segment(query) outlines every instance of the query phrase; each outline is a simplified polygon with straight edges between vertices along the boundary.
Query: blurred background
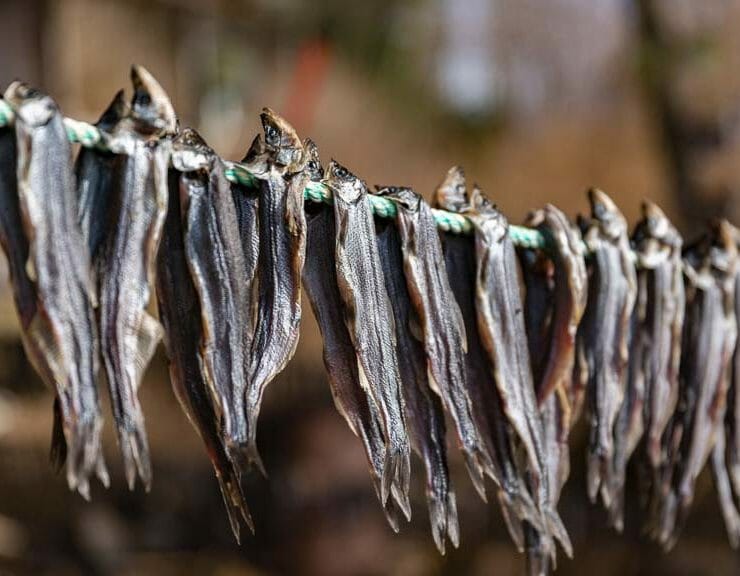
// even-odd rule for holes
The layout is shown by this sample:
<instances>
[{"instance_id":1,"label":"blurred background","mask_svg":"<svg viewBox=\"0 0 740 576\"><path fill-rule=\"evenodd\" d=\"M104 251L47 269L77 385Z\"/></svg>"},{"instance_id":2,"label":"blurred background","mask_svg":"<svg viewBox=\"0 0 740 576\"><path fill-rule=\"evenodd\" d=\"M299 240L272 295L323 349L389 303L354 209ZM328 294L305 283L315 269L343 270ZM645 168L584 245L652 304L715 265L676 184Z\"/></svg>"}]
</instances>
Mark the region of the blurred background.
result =
<instances>
[{"instance_id":1,"label":"blurred background","mask_svg":"<svg viewBox=\"0 0 740 576\"><path fill-rule=\"evenodd\" d=\"M167 89L184 125L195 126L226 159L240 160L258 129L258 110L268 104L318 143L325 160L334 156L371 183L411 185L428 196L451 164L461 164L512 220L519 223L528 211L551 201L571 215L586 209L584 189L595 184L610 193L633 223L645 196L660 203L688 238L696 234L709 216L724 215L740 223L740 73L740 0L382 0L351 3L335 0L0 0L0 87L20 77L52 94L68 116L93 122L120 87L127 87L130 64L145 64ZM154 486L150 495L126 490L112 430L107 430L106 456L113 476L110 490L95 488L91 504L68 492L63 477L52 474L47 458L51 427L51 396L38 381L22 353L5 278L0 278L0 449L0 572L12 574L337 574L524 574L524 560L516 554L493 504L483 505L474 493L456 450L450 450L461 524L461 547L441 559L432 545L422 487L423 471L415 461L412 523L395 536L386 525L372 488L361 447L334 409L321 362L321 344L308 305L298 353L286 371L267 390L258 441L271 478L249 477L246 490L258 532L235 545L210 464L171 392L162 353L151 366L141 392L154 459ZM584 483L584 434L579 428L573 434L573 470L559 507L575 545L575 560L560 559L557 574L740 574L740 558L727 544L711 480L701 477L694 512L676 549L666 556L640 536L638 494L631 480L625 535L607 531L604 515L586 502Z\"/></svg>"}]
</instances>

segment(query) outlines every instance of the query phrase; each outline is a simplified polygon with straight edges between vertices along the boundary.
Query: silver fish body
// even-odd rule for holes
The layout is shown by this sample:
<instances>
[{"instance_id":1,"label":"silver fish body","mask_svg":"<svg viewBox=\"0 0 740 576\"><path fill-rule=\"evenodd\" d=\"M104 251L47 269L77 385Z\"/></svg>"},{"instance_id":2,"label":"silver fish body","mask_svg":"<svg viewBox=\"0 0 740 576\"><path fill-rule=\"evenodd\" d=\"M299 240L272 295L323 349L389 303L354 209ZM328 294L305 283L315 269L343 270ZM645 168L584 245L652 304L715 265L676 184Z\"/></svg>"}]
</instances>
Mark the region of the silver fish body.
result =
<instances>
[{"instance_id":1,"label":"silver fish body","mask_svg":"<svg viewBox=\"0 0 740 576\"><path fill-rule=\"evenodd\" d=\"M154 286L156 257L167 208L167 174L170 157L170 137L176 131L176 119L168 97L153 77L140 66L132 69L134 91L130 113L114 127L108 143L112 151L122 155L111 177L110 203L105 236L101 241L96 261L98 288L100 336L104 367L106 371L116 427L128 485L132 490L138 474L147 490L151 483L151 466L143 414L138 398L138 388L162 334L161 326L148 310Z\"/></svg>"},{"instance_id":2,"label":"silver fish body","mask_svg":"<svg viewBox=\"0 0 740 576\"><path fill-rule=\"evenodd\" d=\"M61 115L55 103L48 97L16 81L6 91L5 98L16 110L15 130L17 162L17 207L21 230L17 226L15 201L10 201L8 220L14 220L7 245L10 250L20 249L20 253L10 257L16 294L24 335L24 346L45 383L56 390L57 423L61 422L66 448L68 485L89 499L89 477L95 473L104 485L108 485L108 476L103 459L101 443L102 418L97 391L98 360L97 335L93 305L90 261L77 220L77 207L70 147ZM18 269L17 257L25 257L23 273ZM35 291L36 304L32 306L31 297Z\"/></svg>"},{"instance_id":3,"label":"silver fish body","mask_svg":"<svg viewBox=\"0 0 740 576\"><path fill-rule=\"evenodd\" d=\"M386 444L386 462L384 466L383 501L387 500L389 486L396 485L405 501L408 497L410 474L410 453L401 380L398 364L392 310L386 291L376 238L373 217L365 184L341 165L332 161L323 182L332 190L336 228L335 257L338 283L344 307L346 321L360 365L360 377L363 387L367 389L382 419Z\"/></svg>"}]
</instances>

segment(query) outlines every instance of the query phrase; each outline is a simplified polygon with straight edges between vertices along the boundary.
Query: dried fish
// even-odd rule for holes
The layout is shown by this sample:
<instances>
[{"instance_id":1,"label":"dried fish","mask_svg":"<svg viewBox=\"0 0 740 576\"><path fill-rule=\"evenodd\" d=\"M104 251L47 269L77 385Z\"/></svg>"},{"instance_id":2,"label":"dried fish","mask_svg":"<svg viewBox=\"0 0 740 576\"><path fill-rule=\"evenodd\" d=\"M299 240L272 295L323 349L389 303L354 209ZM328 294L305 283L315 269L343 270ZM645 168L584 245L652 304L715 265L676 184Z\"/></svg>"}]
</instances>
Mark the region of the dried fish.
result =
<instances>
[{"instance_id":1,"label":"dried fish","mask_svg":"<svg viewBox=\"0 0 740 576\"><path fill-rule=\"evenodd\" d=\"M265 472L256 444L256 427L262 400L266 387L283 369L294 353L298 342L301 313L300 280L305 258L306 240L306 221L303 209L303 190L308 178L305 168L305 153L301 142L292 127L272 110L265 108L260 115L265 137L255 141L245 160L248 168L259 181L258 221L259 229L259 245L256 287L258 293L255 330L251 352L251 362L247 392L248 460Z\"/></svg>"},{"instance_id":2,"label":"dried fish","mask_svg":"<svg viewBox=\"0 0 740 576\"><path fill-rule=\"evenodd\" d=\"M575 360L575 344L577 329L586 308L587 276L583 245L579 235L563 213L551 204L534 213L527 219L526 226L537 228L551 240L553 248L549 254L537 250L523 249L519 253L526 290L525 307L525 321L534 380L543 427L549 505L555 509L570 469L568 442L568 436L572 425L573 371ZM530 565L534 573L549 573L549 559L539 533L531 529L527 548Z\"/></svg>"},{"instance_id":3,"label":"dried fish","mask_svg":"<svg viewBox=\"0 0 740 576\"><path fill-rule=\"evenodd\" d=\"M737 331L734 307L737 251L733 227L725 221L718 221L712 227L711 232L686 249L684 256L684 270L686 281L686 306L680 374L681 379L678 407L673 419L672 440L673 451L668 455L668 462L672 467L671 474L667 476L671 484L661 503L658 529L653 532L665 548L670 549L675 543L686 518L693 499L696 480L713 450L718 432L724 421L730 364L736 341Z\"/></svg>"},{"instance_id":4,"label":"dried fish","mask_svg":"<svg viewBox=\"0 0 740 576\"><path fill-rule=\"evenodd\" d=\"M108 216L113 200L111 194L113 189L112 178L118 164L122 163L122 156L100 148L81 148L75 164L78 198L78 218L83 235L93 262L98 261L101 244L106 235ZM124 98L124 93L122 89L115 96L113 100L95 125L101 132L103 139L115 128L121 120L130 113Z\"/></svg>"},{"instance_id":5,"label":"dried fish","mask_svg":"<svg viewBox=\"0 0 740 576\"><path fill-rule=\"evenodd\" d=\"M223 446L238 471L246 468L248 460L248 429L246 414L247 373L253 328L249 313L249 286L244 281L245 266L237 217L230 186L225 177L223 163L194 130L184 129L172 143L172 166L180 174L178 183L186 260L198 298L202 325L199 355L203 369L203 377L209 388Z\"/></svg>"},{"instance_id":6,"label":"dried fish","mask_svg":"<svg viewBox=\"0 0 740 576\"><path fill-rule=\"evenodd\" d=\"M452 489L447 463L444 415L440 398L443 389L451 398L450 389L455 387L455 396L466 403L464 360L465 344L464 325L450 288L444 267L442 249L430 208L421 197L408 188L380 188L378 194L393 200L398 210L397 227L388 221L376 221L377 238L386 287L394 315L399 365L412 447L423 460L427 478L426 491L433 537L439 551L444 554L446 536L456 548L460 542L455 494ZM468 405L466 413L476 446L480 445Z\"/></svg>"},{"instance_id":7,"label":"dried fish","mask_svg":"<svg viewBox=\"0 0 740 576\"><path fill-rule=\"evenodd\" d=\"M98 280L99 317L102 353L128 485L132 490L138 473L147 491L151 483L151 467L143 415L137 394L144 372L152 357L162 333L160 325L148 311L154 279L156 255L167 210L167 172L170 154L170 137L175 133L177 126L176 118L168 97L153 77L142 67L134 66L131 74L134 90L130 113L115 125L108 143L111 151L121 155L111 176L110 204L96 261Z\"/></svg>"},{"instance_id":8,"label":"dried fish","mask_svg":"<svg viewBox=\"0 0 740 576\"><path fill-rule=\"evenodd\" d=\"M732 363L730 388L728 396L728 412L726 426L729 473L732 487L736 498L740 503L740 344L736 344ZM736 321L736 330L740 338L740 263L737 263L735 273L735 292L734 309ZM735 233L738 249L740 249L740 233L736 228Z\"/></svg>"},{"instance_id":9,"label":"dried fish","mask_svg":"<svg viewBox=\"0 0 740 576\"><path fill-rule=\"evenodd\" d=\"M647 430L646 449L652 477L660 472L663 433L677 402L681 336L685 303L681 256L682 239L660 208L650 202L644 202L642 207L643 217L636 227L632 239L637 265L637 294L631 320L631 328L628 377L625 397L617 421L615 435L615 450L611 474L612 505L610 509L611 524L620 532L623 528L624 488L627 464L643 434Z\"/></svg>"},{"instance_id":10,"label":"dried fish","mask_svg":"<svg viewBox=\"0 0 740 576\"><path fill-rule=\"evenodd\" d=\"M711 455L713 479L717 490L720 507L729 541L732 548L737 549L740 545L740 514L733 495L733 489L728 471L726 433L724 426L719 426L716 435L715 443Z\"/></svg>"},{"instance_id":11,"label":"dried fish","mask_svg":"<svg viewBox=\"0 0 740 576\"><path fill-rule=\"evenodd\" d=\"M578 336L588 368L588 393L590 431L587 466L589 498L594 502L600 491L605 508L610 509L612 504L611 486L609 481L614 455L614 437L617 418L624 399L627 376L629 326L637 290L635 269L631 258L626 221L612 200L600 190L593 189L588 192L591 208L591 220L581 219L581 226L584 240L591 254L588 302Z\"/></svg>"},{"instance_id":12,"label":"dried fish","mask_svg":"<svg viewBox=\"0 0 740 576\"><path fill-rule=\"evenodd\" d=\"M480 436L484 439L488 458L494 465L485 471L497 484L497 495L506 524L513 541L520 551L524 551L524 533L522 524L524 520L539 528L543 526L539 511L533 501L527 488L526 470L521 464L518 457L519 449L517 433L504 408L504 399L494 379L493 363L484 346L481 334L482 326L478 323L476 311L477 297L476 247L474 238L446 233L444 237L445 264L453 293L461 311L467 336L466 373L468 390ZM443 183L436 189L434 203L437 207L457 213L465 213L470 210L464 175L460 168L454 167L448 171ZM481 482L480 495L485 498Z\"/></svg>"},{"instance_id":13,"label":"dried fish","mask_svg":"<svg viewBox=\"0 0 740 576\"><path fill-rule=\"evenodd\" d=\"M203 335L202 311L197 290L193 282L187 260L183 224L181 220L180 174L173 170L170 174L169 206L157 260L157 279L156 283L159 313L164 327L164 337L173 389L184 412L204 443L218 480L233 532L238 542L240 535L240 518L253 531L253 523L240 484L240 474L226 453L218 426L218 415L213 403L211 391L203 364L201 350Z\"/></svg>"},{"instance_id":14,"label":"dried fish","mask_svg":"<svg viewBox=\"0 0 740 576\"><path fill-rule=\"evenodd\" d=\"M493 465L479 433L474 419L472 402L467 391L467 378L465 368L465 356L467 352L467 340L464 320L454 296L445 267L440 265L444 260L443 248L431 209L418 194L407 188L382 188L377 193L392 200L397 208L397 224L400 236L406 282L415 314L419 321L432 389L439 395L453 420L471 477L482 492L484 469L492 469Z\"/></svg>"},{"instance_id":15,"label":"dried fish","mask_svg":"<svg viewBox=\"0 0 740 576\"><path fill-rule=\"evenodd\" d=\"M355 435L360 438L367 457L374 485L378 498L382 498L382 485L385 460L385 445L382 420L368 391L362 387L359 372L358 359L343 314L341 297L339 292L335 262L335 247L336 229L333 212L329 207L307 205L307 233L306 264L303 271L303 283L323 338L323 357L335 406ZM407 516L408 510L403 511L396 498L396 491L391 487L391 497L384 504L384 511L387 519L394 531L398 532L402 513ZM324 176L315 144L308 139L304 144L308 158L307 167L311 180L318 181ZM400 505L408 505L401 497Z\"/></svg>"},{"instance_id":16,"label":"dried fish","mask_svg":"<svg viewBox=\"0 0 740 576\"><path fill-rule=\"evenodd\" d=\"M10 182L3 188L3 199L8 211L3 210L3 244L9 256L15 289L16 301L24 333L24 345L43 380L56 391L55 418L63 433L64 449L59 435L52 448L60 457L66 456L68 486L89 499L89 478L94 472L105 486L109 484L101 446L102 419L96 385L98 369L97 337L92 299L90 262L78 223L71 154L61 113L52 99L20 82L14 82L6 91L5 98L16 111L14 152L8 139L3 154L8 171L14 155L16 162L17 186Z\"/></svg>"},{"instance_id":17,"label":"dried fish","mask_svg":"<svg viewBox=\"0 0 740 576\"><path fill-rule=\"evenodd\" d=\"M386 459L383 467L382 500L387 501L390 485L396 485L404 502L408 497L410 474L409 447L401 380L396 352L396 342L391 304L386 292L378 248L376 241L373 217L365 184L337 162L332 161L323 182L332 190L336 229L335 255L338 285L344 306L345 318L359 362L359 375L363 388L368 390L375 406L381 416L386 444Z\"/></svg>"}]
</instances>

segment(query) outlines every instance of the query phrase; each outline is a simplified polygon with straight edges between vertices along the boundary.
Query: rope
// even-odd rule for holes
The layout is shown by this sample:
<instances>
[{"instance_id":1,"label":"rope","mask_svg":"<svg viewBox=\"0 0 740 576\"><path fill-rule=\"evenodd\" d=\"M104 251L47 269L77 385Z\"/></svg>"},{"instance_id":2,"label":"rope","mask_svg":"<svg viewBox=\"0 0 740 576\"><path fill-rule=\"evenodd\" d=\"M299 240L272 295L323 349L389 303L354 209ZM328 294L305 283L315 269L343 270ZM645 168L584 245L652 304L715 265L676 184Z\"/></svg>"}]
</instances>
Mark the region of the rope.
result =
<instances>
[{"instance_id":1,"label":"rope","mask_svg":"<svg viewBox=\"0 0 740 576\"><path fill-rule=\"evenodd\" d=\"M105 144L102 134L94 125L69 118L63 118L69 141L87 147L105 148ZM441 210L432 209L438 228L443 231L455 234L472 234L473 228L471 223L465 216ZM522 247L536 249L546 249L548 245L547 239L537 230L519 226L509 225L509 234L514 244ZM241 163L224 161L226 166L225 175L229 181L248 187L255 187L258 181ZM304 198L310 202L332 204L332 193L325 185L312 181L304 190ZM397 213L396 205L389 199L373 195L369 195L373 214L381 218L394 218ZM14 120L13 110L4 100L0 99L0 127L11 125Z\"/></svg>"}]
</instances>

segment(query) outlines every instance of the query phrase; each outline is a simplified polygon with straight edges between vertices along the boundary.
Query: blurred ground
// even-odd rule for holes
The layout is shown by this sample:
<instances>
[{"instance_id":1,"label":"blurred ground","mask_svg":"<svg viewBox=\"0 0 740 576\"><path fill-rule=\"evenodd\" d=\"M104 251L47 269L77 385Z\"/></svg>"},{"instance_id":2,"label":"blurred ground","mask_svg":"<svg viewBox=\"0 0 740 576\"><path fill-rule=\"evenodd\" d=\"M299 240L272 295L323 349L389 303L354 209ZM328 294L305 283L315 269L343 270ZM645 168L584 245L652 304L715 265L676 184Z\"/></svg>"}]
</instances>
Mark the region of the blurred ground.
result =
<instances>
[{"instance_id":1,"label":"blurred ground","mask_svg":"<svg viewBox=\"0 0 740 576\"><path fill-rule=\"evenodd\" d=\"M530 210L550 201L572 215L585 209L584 188L596 184L610 193L634 222L643 196L658 201L690 237L710 214L738 217L738 137L740 1L516 0L421 0L365 2L266 0L4 0L0 5L0 87L17 76L35 83L56 97L67 116L93 121L120 87L128 87L128 68L134 61L149 67L170 93L183 125L194 125L226 159L241 159L258 128L259 108L270 105L318 142L324 158L336 157L372 184L407 184L428 195L451 164L461 164L515 223ZM141 393L154 457L155 482L151 495L125 490L113 434L108 430L106 452L113 483L111 490L96 489L89 504L69 492L47 463L52 403L23 357L6 288L0 302L0 571L15 574L523 574L523 560L516 555L493 504L483 505L474 494L457 452L451 447L462 534L462 548L440 559L431 543L419 467L415 468L414 521L397 536L387 528L371 487L362 450L333 408L321 363L321 343L308 307L297 358L267 392L258 440L271 478L249 478L248 495L258 532L234 544L211 469L200 443L174 401L161 355L151 367ZM631 487L626 536L610 533L600 512L587 504L583 482L583 433L575 433L573 471L560 508L574 541L576 560L560 562L557 574L739 574L740 560L728 547L710 480L703 477L689 526L675 551L666 556L640 538L636 512L639 496Z\"/></svg>"}]
</instances>

